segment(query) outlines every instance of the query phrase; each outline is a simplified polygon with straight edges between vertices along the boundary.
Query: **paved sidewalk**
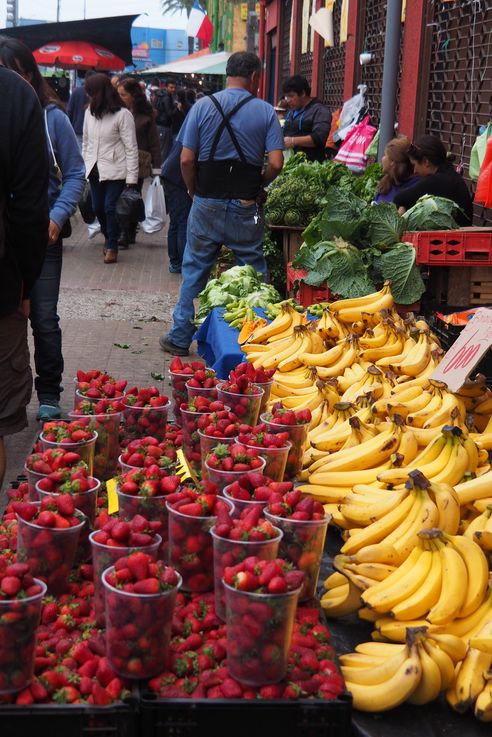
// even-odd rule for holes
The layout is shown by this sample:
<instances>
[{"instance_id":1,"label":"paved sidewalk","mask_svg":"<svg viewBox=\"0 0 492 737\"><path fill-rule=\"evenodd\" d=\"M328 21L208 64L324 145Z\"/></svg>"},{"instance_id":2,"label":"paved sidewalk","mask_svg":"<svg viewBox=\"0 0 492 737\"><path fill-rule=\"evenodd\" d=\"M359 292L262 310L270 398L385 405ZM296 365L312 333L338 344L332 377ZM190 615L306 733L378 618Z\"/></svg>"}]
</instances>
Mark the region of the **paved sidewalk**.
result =
<instances>
[{"instance_id":1,"label":"paved sidewalk","mask_svg":"<svg viewBox=\"0 0 492 737\"><path fill-rule=\"evenodd\" d=\"M62 409L67 413L73 406L73 379L77 369L100 368L138 385L156 384L162 388L165 382L157 382L151 378L151 371L166 374L170 358L159 349L158 338L169 326L172 310L180 289L181 277L168 272L167 243L165 231L148 236L140 229L137 235L137 243L128 250L120 252L117 265L103 264L103 238L100 234L90 241L87 235L87 227L78 215L72 219L73 235L64 244L64 258L59 309L63 334L63 349L65 364ZM28 413L29 427L21 433L6 439L7 453L7 470L4 487L20 473L38 427L35 417L38 407L37 397L34 392ZM115 347L115 343L129 345L127 349ZM33 349L31 340L31 362L33 366Z\"/></svg>"}]
</instances>

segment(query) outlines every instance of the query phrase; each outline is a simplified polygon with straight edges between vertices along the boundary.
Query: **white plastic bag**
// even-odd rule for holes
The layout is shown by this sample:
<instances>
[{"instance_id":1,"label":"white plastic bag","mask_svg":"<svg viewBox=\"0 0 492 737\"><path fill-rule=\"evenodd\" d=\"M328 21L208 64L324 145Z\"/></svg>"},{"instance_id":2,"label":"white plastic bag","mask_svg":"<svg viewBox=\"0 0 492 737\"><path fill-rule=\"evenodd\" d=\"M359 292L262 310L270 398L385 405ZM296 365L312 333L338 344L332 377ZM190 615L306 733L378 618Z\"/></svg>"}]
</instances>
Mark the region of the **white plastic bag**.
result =
<instances>
[{"instance_id":1,"label":"white plastic bag","mask_svg":"<svg viewBox=\"0 0 492 737\"><path fill-rule=\"evenodd\" d=\"M367 89L367 86L362 84L358 86L358 93L344 103L340 117L339 127L333 136L333 141L340 141L344 140L347 134L358 121L359 115L365 104L365 93Z\"/></svg>"},{"instance_id":2,"label":"white plastic bag","mask_svg":"<svg viewBox=\"0 0 492 737\"><path fill-rule=\"evenodd\" d=\"M144 201L146 217L142 224L143 231L149 234L159 232L165 225L167 215L163 188L161 184L159 176L155 176L148 188Z\"/></svg>"}]
</instances>

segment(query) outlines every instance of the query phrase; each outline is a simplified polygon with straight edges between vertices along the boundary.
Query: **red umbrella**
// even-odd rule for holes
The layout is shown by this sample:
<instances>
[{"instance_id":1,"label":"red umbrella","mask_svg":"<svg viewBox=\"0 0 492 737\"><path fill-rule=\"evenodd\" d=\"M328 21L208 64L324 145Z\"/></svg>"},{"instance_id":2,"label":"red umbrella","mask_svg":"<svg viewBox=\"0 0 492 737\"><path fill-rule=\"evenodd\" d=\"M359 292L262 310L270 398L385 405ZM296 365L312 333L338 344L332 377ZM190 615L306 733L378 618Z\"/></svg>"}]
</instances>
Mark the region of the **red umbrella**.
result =
<instances>
[{"instance_id":1,"label":"red umbrella","mask_svg":"<svg viewBox=\"0 0 492 737\"><path fill-rule=\"evenodd\" d=\"M122 71L126 65L122 59L106 48L99 45L84 41L56 41L44 45L33 52L37 63L46 66L57 66L63 68L94 69L112 71Z\"/></svg>"}]
</instances>

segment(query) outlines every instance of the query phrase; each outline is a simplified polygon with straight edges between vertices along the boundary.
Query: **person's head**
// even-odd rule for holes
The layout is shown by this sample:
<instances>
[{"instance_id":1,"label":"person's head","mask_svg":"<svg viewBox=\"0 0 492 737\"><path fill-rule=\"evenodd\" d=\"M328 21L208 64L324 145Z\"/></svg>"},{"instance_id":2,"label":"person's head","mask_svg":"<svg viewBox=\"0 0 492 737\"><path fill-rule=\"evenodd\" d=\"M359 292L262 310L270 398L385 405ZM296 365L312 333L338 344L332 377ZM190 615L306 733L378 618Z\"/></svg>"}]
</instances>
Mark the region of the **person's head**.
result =
<instances>
[{"instance_id":1,"label":"person's head","mask_svg":"<svg viewBox=\"0 0 492 737\"><path fill-rule=\"evenodd\" d=\"M166 89L168 93L172 96L174 96L176 92L177 87L175 81L171 79L168 79L166 83Z\"/></svg>"},{"instance_id":2,"label":"person's head","mask_svg":"<svg viewBox=\"0 0 492 737\"><path fill-rule=\"evenodd\" d=\"M437 136L427 135L423 135L415 140L411 145L409 151L409 157L414 168L415 173L421 176L426 176L434 173L444 164L448 161L447 151L442 141Z\"/></svg>"},{"instance_id":3,"label":"person's head","mask_svg":"<svg viewBox=\"0 0 492 737\"><path fill-rule=\"evenodd\" d=\"M119 96L109 77L102 73L97 73L85 80L84 87L90 101L90 112L97 118L101 118L105 115L114 113L120 110L123 105Z\"/></svg>"},{"instance_id":4,"label":"person's head","mask_svg":"<svg viewBox=\"0 0 492 737\"><path fill-rule=\"evenodd\" d=\"M155 88L159 88L160 86L160 81L158 77L153 77L150 82L150 86Z\"/></svg>"},{"instance_id":5,"label":"person's head","mask_svg":"<svg viewBox=\"0 0 492 737\"><path fill-rule=\"evenodd\" d=\"M29 48L20 40L4 36L0 36L0 64L16 72L26 80L33 88L43 108L50 104L60 105L60 101L52 87L48 83L42 76L35 59Z\"/></svg>"},{"instance_id":6,"label":"person's head","mask_svg":"<svg viewBox=\"0 0 492 737\"><path fill-rule=\"evenodd\" d=\"M287 111L289 106L287 101L285 98L281 98L277 103L274 108L279 119L279 120L283 120Z\"/></svg>"},{"instance_id":7,"label":"person's head","mask_svg":"<svg viewBox=\"0 0 492 737\"><path fill-rule=\"evenodd\" d=\"M185 92L186 100L187 102L190 106L194 104L196 100L196 93L194 89L188 88L187 88Z\"/></svg>"},{"instance_id":8,"label":"person's head","mask_svg":"<svg viewBox=\"0 0 492 737\"><path fill-rule=\"evenodd\" d=\"M394 185L399 185L406 181L413 175L414 171L413 165L409 157L409 151L411 143L407 137L403 136L390 140L386 146L382 160L383 176L380 181L378 187L378 191L383 194L387 194L391 190Z\"/></svg>"},{"instance_id":9,"label":"person's head","mask_svg":"<svg viewBox=\"0 0 492 737\"><path fill-rule=\"evenodd\" d=\"M309 101L310 99L311 88L306 78L301 75L293 75L287 79L283 85L283 92L288 104L289 108L294 110L303 108Z\"/></svg>"},{"instance_id":10,"label":"person's head","mask_svg":"<svg viewBox=\"0 0 492 737\"><path fill-rule=\"evenodd\" d=\"M112 75L110 81L111 83L114 88L116 89L119 83L121 78L120 75Z\"/></svg>"},{"instance_id":11,"label":"person's head","mask_svg":"<svg viewBox=\"0 0 492 737\"><path fill-rule=\"evenodd\" d=\"M228 85L232 84L243 87L248 90L251 94L257 94L261 72L261 62L258 56L251 52L235 52L229 57L226 68L226 74L228 78Z\"/></svg>"},{"instance_id":12,"label":"person's head","mask_svg":"<svg viewBox=\"0 0 492 737\"><path fill-rule=\"evenodd\" d=\"M145 113L152 114L152 107L149 101L148 101L144 90L137 79L131 77L127 77L118 83L117 91L120 98L124 105L134 113Z\"/></svg>"},{"instance_id":13,"label":"person's head","mask_svg":"<svg viewBox=\"0 0 492 737\"><path fill-rule=\"evenodd\" d=\"M196 94L196 99L197 101L205 97L205 93L201 91L198 91Z\"/></svg>"}]
</instances>

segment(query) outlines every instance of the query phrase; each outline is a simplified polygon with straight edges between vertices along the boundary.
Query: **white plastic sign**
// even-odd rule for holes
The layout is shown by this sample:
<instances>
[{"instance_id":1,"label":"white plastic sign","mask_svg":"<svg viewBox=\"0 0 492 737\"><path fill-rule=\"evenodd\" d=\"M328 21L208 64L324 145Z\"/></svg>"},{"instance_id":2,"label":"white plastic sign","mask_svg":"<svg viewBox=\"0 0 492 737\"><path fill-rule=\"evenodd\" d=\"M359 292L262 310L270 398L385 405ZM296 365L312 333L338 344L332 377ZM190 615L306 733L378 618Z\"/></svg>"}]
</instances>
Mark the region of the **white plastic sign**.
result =
<instances>
[{"instance_id":1,"label":"white plastic sign","mask_svg":"<svg viewBox=\"0 0 492 737\"><path fill-rule=\"evenodd\" d=\"M459 337L447 352L439 365L431 375L430 378L446 383L450 391L455 392L462 386L473 369L490 347L492 343L492 309L480 308L463 330Z\"/></svg>"}]
</instances>

